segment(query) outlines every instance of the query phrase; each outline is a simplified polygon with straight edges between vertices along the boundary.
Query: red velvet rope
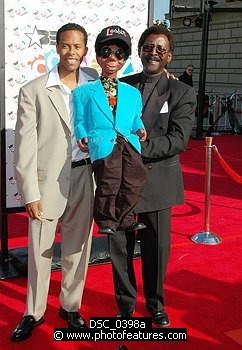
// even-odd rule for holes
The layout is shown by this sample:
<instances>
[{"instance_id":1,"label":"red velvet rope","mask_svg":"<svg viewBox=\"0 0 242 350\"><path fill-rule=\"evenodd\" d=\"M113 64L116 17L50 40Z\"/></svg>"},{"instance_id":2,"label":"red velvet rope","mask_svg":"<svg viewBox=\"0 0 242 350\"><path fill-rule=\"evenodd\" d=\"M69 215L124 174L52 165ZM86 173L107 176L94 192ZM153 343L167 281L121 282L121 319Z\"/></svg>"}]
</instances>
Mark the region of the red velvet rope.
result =
<instances>
[{"instance_id":1,"label":"red velvet rope","mask_svg":"<svg viewBox=\"0 0 242 350\"><path fill-rule=\"evenodd\" d=\"M222 157L218 151L217 147L215 146L213 146L213 148L217 155L219 160L219 162L222 167L227 174L235 181L240 184L242 184L242 176L238 175L235 171L234 172L231 168L225 161Z\"/></svg>"}]
</instances>

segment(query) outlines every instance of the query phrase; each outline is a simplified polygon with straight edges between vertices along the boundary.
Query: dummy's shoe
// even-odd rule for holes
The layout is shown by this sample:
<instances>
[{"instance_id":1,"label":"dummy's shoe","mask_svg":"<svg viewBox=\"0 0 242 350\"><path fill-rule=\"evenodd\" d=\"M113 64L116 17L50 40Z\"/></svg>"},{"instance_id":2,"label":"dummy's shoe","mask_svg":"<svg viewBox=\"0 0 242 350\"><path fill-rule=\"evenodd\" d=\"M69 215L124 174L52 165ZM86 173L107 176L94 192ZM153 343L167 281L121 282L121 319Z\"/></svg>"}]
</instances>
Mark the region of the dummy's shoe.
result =
<instances>
[{"instance_id":1,"label":"dummy's shoe","mask_svg":"<svg viewBox=\"0 0 242 350\"><path fill-rule=\"evenodd\" d=\"M119 345L118 348L118 350L128 350L128 347L125 345Z\"/></svg>"},{"instance_id":2,"label":"dummy's shoe","mask_svg":"<svg viewBox=\"0 0 242 350\"><path fill-rule=\"evenodd\" d=\"M119 318L132 318L133 316L133 312L131 312L125 311L127 312L120 311L117 315L116 317Z\"/></svg>"},{"instance_id":3,"label":"dummy's shoe","mask_svg":"<svg viewBox=\"0 0 242 350\"><path fill-rule=\"evenodd\" d=\"M68 312L62 308L60 307L59 311L59 315L62 319L67 321L68 325L69 328L80 329L87 328L87 326L86 322L78 312Z\"/></svg>"},{"instance_id":4,"label":"dummy's shoe","mask_svg":"<svg viewBox=\"0 0 242 350\"><path fill-rule=\"evenodd\" d=\"M107 226L104 226L100 228L99 227L98 234L105 234L112 235L116 232L114 230Z\"/></svg>"},{"instance_id":5,"label":"dummy's shoe","mask_svg":"<svg viewBox=\"0 0 242 350\"><path fill-rule=\"evenodd\" d=\"M147 306L147 310L152 313L152 322L158 326L161 327L168 327L170 325L170 321L168 315L164 309L153 310Z\"/></svg>"},{"instance_id":6,"label":"dummy's shoe","mask_svg":"<svg viewBox=\"0 0 242 350\"><path fill-rule=\"evenodd\" d=\"M19 323L13 331L10 337L10 340L14 342L19 342L24 340L30 337L34 328L40 325L44 322L44 318L42 317L37 321L36 322L33 316L24 316L20 323Z\"/></svg>"},{"instance_id":7,"label":"dummy's shoe","mask_svg":"<svg viewBox=\"0 0 242 350\"><path fill-rule=\"evenodd\" d=\"M146 228L146 225L142 224L144 223L139 222L135 222L124 230L129 231L133 232L131 231L136 231L141 230Z\"/></svg>"}]
</instances>

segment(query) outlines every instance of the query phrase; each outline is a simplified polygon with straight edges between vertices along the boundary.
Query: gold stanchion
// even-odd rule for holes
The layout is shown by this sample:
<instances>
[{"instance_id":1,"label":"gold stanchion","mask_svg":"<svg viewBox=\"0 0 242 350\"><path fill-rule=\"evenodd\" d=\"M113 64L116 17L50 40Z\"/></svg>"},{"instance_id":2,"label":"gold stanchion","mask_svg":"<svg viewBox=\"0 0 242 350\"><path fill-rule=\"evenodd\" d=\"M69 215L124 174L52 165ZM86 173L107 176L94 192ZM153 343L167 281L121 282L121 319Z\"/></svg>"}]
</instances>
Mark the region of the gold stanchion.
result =
<instances>
[{"instance_id":1,"label":"gold stanchion","mask_svg":"<svg viewBox=\"0 0 242 350\"><path fill-rule=\"evenodd\" d=\"M207 137L205 138L206 146L206 151L205 172L205 227L203 232L196 233L195 235L191 237L191 240L196 243L203 244L217 244L221 242L221 239L215 234L210 232L210 198L211 176L211 155L213 146L212 145L212 137Z\"/></svg>"}]
</instances>

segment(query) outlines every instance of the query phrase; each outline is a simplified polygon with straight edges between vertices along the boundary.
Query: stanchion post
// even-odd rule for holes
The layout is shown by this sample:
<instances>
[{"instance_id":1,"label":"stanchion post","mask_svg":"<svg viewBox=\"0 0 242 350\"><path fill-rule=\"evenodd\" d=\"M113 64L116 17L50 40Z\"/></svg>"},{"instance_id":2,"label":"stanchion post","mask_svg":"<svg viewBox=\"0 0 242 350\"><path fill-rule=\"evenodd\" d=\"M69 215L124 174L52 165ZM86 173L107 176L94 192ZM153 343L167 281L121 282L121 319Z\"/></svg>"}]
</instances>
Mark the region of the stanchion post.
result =
<instances>
[{"instance_id":1,"label":"stanchion post","mask_svg":"<svg viewBox=\"0 0 242 350\"><path fill-rule=\"evenodd\" d=\"M217 244L221 242L221 239L215 234L210 232L210 201L211 179L211 161L212 147L212 142L213 138L211 137L206 137L205 139L206 145L205 172L205 210L204 231L202 232L197 233L191 237L191 240L196 243L203 244Z\"/></svg>"},{"instance_id":2,"label":"stanchion post","mask_svg":"<svg viewBox=\"0 0 242 350\"><path fill-rule=\"evenodd\" d=\"M205 138L206 146L206 154L205 173L205 211L204 224L205 232L210 232L210 202L211 182L211 156L212 144L213 138L211 137L207 137Z\"/></svg>"}]
</instances>

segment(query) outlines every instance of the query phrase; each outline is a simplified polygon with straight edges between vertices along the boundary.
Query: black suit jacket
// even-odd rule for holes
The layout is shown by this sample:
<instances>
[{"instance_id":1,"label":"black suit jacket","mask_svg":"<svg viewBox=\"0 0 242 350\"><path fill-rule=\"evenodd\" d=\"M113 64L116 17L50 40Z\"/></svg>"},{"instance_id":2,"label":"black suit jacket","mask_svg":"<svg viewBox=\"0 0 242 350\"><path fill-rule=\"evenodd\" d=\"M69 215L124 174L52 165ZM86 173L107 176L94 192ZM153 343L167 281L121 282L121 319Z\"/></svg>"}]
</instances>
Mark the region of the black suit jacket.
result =
<instances>
[{"instance_id":1,"label":"black suit jacket","mask_svg":"<svg viewBox=\"0 0 242 350\"><path fill-rule=\"evenodd\" d=\"M192 76L189 76L185 70L183 73L183 74L178 77L179 80L186 84L188 84L188 85L193 87L193 80Z\"/></svg>"},{"instance_id":2,"label":"black suit jacket","mask_svg":"<svg viewBox=\"0 0 242 350\"><path fill-rule=\"evenodd\" d=\"M144 107L142 119L148 134L147 140L141 143L142 147L142 156L148 170L147 182L143 193L136 210L137 213L156 211L164 209L184 202L184 195L182 174L179 156L185 149L190 136L195 114L196 102L196 97L194 89L189 86L184 84L177 80L171 79L167 79L163 73L152 94ZM123 77L121 80L133 86L139 88L141 77L141 73Z\"/></svg>"}]
</instances>

